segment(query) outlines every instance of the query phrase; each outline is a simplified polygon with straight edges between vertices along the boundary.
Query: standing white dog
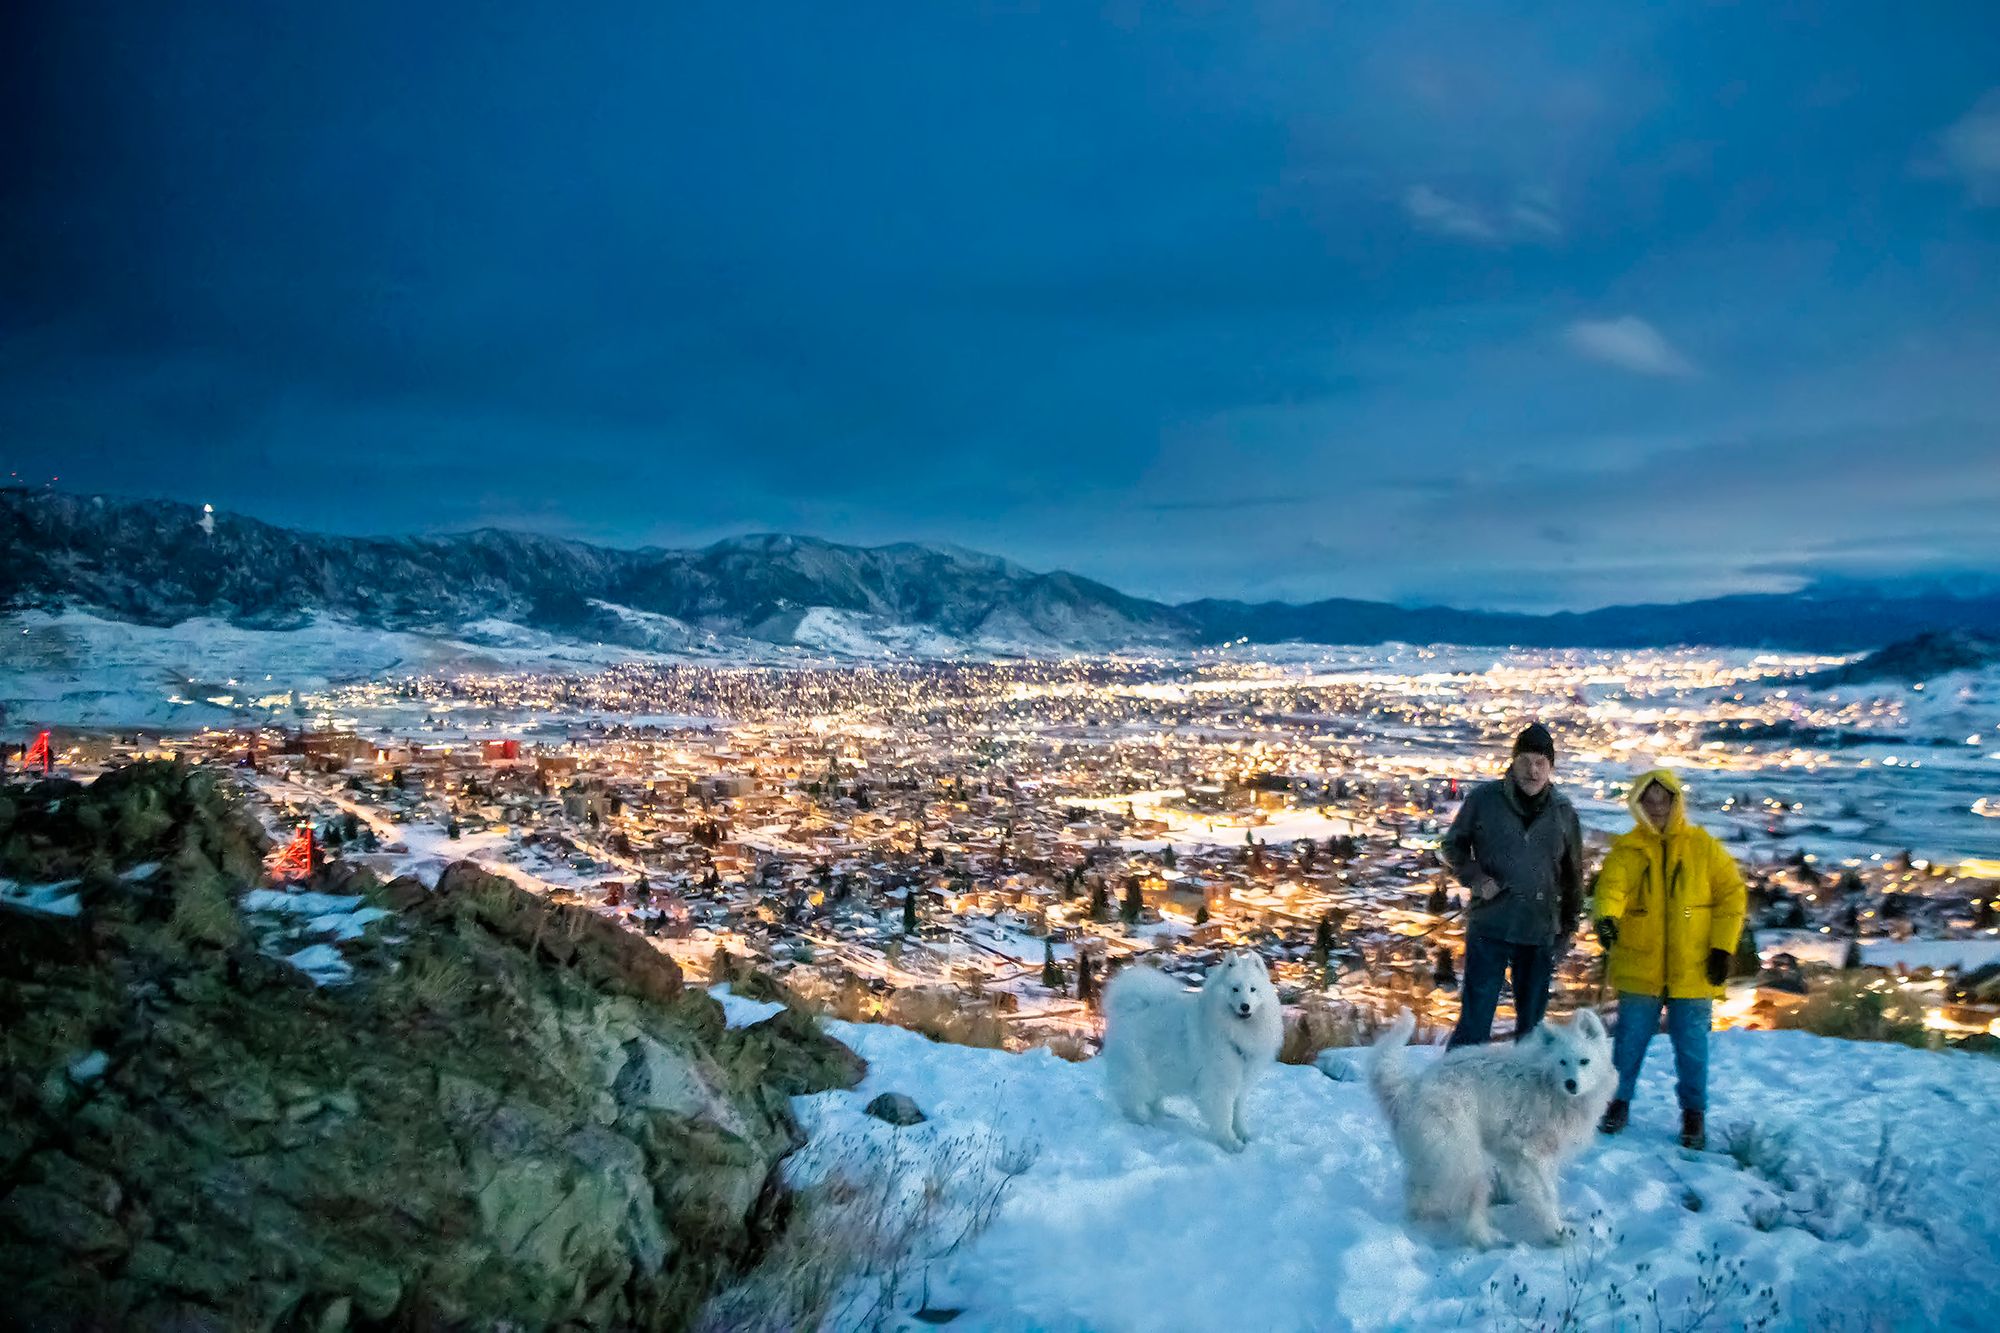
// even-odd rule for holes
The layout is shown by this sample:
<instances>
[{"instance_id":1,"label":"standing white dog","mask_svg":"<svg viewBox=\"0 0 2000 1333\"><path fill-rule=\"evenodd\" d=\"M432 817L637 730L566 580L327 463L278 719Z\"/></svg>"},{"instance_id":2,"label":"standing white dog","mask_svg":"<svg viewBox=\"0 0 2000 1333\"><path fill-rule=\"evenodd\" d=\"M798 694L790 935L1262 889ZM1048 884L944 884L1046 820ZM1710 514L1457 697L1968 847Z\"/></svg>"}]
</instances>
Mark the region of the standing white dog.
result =
<instances>
[{"instance_id":1,"label":"standing white dog","mask_svg":"<svg viewBox=\"0 0 2000 1333\"><path fill-rule=\"evenodd\" d=\"M1158 1116L1162 1097L1191 1095L1214 1141L1229 1151L1240 1151L1248 1137L1243 1110L1254 1077L1275 1060L1282 1040L1282 1014L1264 962L1252 952L1234 952L1209 971L1199 992L1190 992L1177 981L1150 967L1134 967L1120 973L1106 988L1104 1003L1108 1026L1102 1054L1112 1097L1124 1115L1139 1123L1152 1123Z\"/></svg>"},{"instance_id":2,"label":"standing white dog","mask_svg":"<svg viewBox=\"0 0 2000 1333\"><path fill-rule=\"evenodd\" d=\"M1557 1174L1563 1160L1590 1139L1615 1087L1610 1041L1596 1013L1585 1010L1567 1027L1542 1024L1522 1042L1457 1048L1423 1071L1410 1069L1406 1053L1415 1019L1405 1010L1377 1043L1370 1083L1390 1123L1406 1164L1406 1203L1413 1219L1461 1220L1470 1243L1483 1247L1499 1242L1487 1212L1496 1179L1507 1198L1523 1204L1541 1242L1555 1244L1566 1234L1557 1199Z\"/></svg>"}]
</instances>

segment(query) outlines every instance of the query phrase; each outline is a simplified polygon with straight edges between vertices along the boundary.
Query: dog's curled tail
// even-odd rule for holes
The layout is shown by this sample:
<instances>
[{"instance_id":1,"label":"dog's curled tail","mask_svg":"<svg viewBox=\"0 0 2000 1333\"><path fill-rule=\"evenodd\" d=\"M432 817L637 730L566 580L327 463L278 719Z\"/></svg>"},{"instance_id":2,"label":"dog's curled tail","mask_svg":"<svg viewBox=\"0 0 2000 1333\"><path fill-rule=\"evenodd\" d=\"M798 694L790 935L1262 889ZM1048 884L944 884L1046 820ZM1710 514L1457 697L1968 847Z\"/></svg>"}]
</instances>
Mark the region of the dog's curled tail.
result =
<instances>
[{"instance_id":1,"label":"dog's curled tail","mask_svg":"<svg viewBox=\"0 0 2000 1333\"><path fill-rule=\"evenodd\" d=\"M1417 1024L1412 1012L1405 1008L1375 1042L1370 1074L1371 1089L1385 1110L1391 1110L1408 1084L1405 1053Z\"/></svg>"},{"instance_id":2,"label":"dog's curled tail","mask_svg":"<svg viewBox=\"0 0 2000 1333\"><path fill-rule=\"evenodd\" d=\"M1155 968L1142 966L1123 969L1105 988L1103 1006L1108 1023L1115 1025L1141 1011L1173 1005L1193 994L1179 982Z\"/></svg>"}]
</instances>

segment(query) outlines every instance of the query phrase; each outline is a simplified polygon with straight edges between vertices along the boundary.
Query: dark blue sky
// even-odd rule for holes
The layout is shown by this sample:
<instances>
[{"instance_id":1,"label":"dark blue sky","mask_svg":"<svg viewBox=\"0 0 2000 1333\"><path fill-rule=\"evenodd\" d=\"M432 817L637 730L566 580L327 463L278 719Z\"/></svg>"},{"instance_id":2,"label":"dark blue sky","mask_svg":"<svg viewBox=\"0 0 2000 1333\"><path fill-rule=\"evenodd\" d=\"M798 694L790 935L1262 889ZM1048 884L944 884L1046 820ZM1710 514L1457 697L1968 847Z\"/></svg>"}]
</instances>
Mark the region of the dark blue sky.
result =
<instances>
[{"instance_id":1,"label":"dark blue sky","mask_svg":"<svg viewBox=\"0 0 2000 1333\"><path fill-rule=\"evenodd\" d=\"M845 541L947 540L1161 596L1362 596L1540 608L1792 586L1810 576L2000 568L2000 19L1992 0L1914 5L1215 4L1211 5L712 4L62 3L17 7L0 32L0 461L27 480L200 501L294 525L358 533L510 525L623 544L693 544L743 530L806 531Z\"/></svg>"}]
</instances>

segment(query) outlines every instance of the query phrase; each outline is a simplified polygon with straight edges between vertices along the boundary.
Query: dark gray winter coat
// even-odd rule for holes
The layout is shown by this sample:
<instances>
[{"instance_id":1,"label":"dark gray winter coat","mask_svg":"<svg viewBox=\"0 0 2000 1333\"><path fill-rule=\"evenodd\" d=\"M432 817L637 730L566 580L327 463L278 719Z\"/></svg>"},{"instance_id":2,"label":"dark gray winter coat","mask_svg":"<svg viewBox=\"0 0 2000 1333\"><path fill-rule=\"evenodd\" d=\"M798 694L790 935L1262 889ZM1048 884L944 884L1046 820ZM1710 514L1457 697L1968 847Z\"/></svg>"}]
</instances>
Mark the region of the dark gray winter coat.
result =
<instances>
[{"instance_id":1,"label":"dark gray winter coat","mask_svg":"<svg viewBox=\"0 0 2000 1333\"><path fill-rule=\"evenodd\" d=\"M1443 840L1441 856L1468 893L1467 932L1516 944L1547 946L1574 931L1584 902L1582 871L1583 849L1578 816L1569 801L1552 785L1538 811L1531 818L1511 780L1504 778L1479 785L1468 795ZM1489 880L1498 887L1486 898L1479 895Z\"/></svg>"}]
</instances>

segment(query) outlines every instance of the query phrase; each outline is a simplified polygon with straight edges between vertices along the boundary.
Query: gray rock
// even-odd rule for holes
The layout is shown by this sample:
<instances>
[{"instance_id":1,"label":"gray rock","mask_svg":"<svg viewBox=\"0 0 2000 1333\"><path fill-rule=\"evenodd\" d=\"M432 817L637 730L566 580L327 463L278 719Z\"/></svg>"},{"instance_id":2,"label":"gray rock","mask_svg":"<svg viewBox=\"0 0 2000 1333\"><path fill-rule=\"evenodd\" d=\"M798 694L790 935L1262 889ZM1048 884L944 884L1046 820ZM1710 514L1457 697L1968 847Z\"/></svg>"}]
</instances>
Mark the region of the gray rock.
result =
<instances>
[{"instance_id":1,"label":"gray rock","mask_svg":"<svg viewBox=\"0 0 2000 1333\"><path fill-rule=\"evenodd\" d=\"M927 1118L910 1097L902 1093L885 1092L873 1099L865 1109L866 1113L889 1124L901 1127L924 1122Z\"/></svg>"}]
</instances>

